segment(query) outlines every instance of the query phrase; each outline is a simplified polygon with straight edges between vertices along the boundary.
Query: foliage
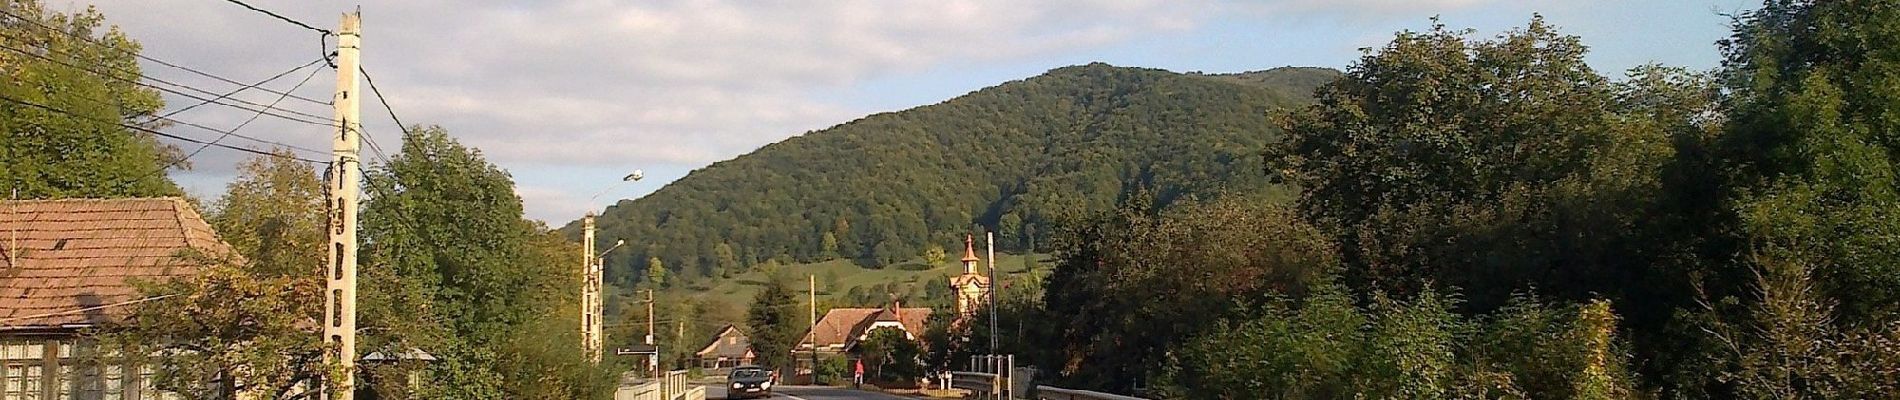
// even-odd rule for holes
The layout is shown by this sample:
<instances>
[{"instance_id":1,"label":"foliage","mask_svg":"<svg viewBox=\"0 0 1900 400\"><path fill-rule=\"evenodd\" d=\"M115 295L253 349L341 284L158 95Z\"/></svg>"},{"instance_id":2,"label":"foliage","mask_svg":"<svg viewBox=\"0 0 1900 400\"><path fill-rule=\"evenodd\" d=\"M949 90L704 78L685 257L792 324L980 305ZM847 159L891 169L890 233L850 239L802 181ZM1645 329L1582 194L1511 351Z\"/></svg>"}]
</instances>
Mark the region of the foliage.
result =
<instances>
[{"instance_id":1,"label":"foliage","mask_svg":"<svg viewBox=\"0 0 1900 400\"><path fill-rule=\"evenodd\" d=\"M154 136L119 125L157 128L165 125L152 117L164 104L157 91L136 85L141 68L135 56L142 47L115 27L105 27L104 16L91 6L68 15L47 11L39 0L6 0L4 10L31 20L7 18L0 26L8 50L0 52L0 96L13 101L0 102L0 161L0 197L17 194L19 198L120 197L180 196L182 192L162 171L180 156L176 148L158 142ZM71 112L67 114L19 104L15 100Z\"/></svg>"},{"instance_id":2,"label":"foliage","mask_svg":"<svg viewBox=\"0 0 1900 400\"><path fill-rule=\"evenodd\" d=\"M1055 69L1043 75L982 90L938 104L872 116L768 145L752 153L702 168L648 196L609 207L599 219L602 244L621 238L650 244L609 256L606 266L618 285L636 282L648 258L658 257L675 273L718 263L717 245L728 242L744 267L779 257L782 265L841 257L881 268L916 257L929 244L955 244L974 224L1017 235L998 238L999 247L1016 252L1038 248L1056 215L1072 208L1105 209L1141 185L1150 188L1163 203L1194 194L1210 194L1226 189L1269 190L1256 151L1273 137L1259 132L1273 129L1266 115L1270 111L1301 104L1312 88L1092 64ZM1329 71L1286 70L1267 74L1336 75Z\"/></svg>"},{"instance_id":3,"label":"foliage","mask_svg":"<svg viewBox=\"0 0 1900 400\"><path fill-rule=\"evenodd\" d=\"M936 244L932 244L925 247L922 258L928 267L933 268L940 266L948 260L945 250L942 246Z\"/></svg>"},{"instance_id":4,"label":"foliage","mask_svg":"<svg viewBox=\"0 0 1900 400\"><path fill-rule=\"evenodd\" d=\"M143 296L163 299L136 305L126 320L96 336L103 347L134 355L134 362L154 368L156 387L189 398L229 398L240 391L272 398L293 397L323 378L327 370L322 360L322 343L309 330L322 314L321 277L323 232L320 184L311 166L277 157L260 156L241 163L239 174L207 214L207 220L238 253L226 255L195 254L210 266L193 277L163 282L145 282L140 288Z\"/></svg>"},{"instance_id":5,"label":"foliage","mask_svg":"<svg viewBox=\"0 0 1900 400\"><path fill-rule=\"evenodd\" d=\"M867 378L883 382L913 383L923 376L924 372L921 360L923 352L917 341L912 339L908 333L901 329L881 328L868 331L866 339L858 342L854 351L867 365Z\"/></svg>"},{"instance_id":6,"label":"foliage","mask_svg":"<svg viewBox=\"0 0 1900 400\"><path fill-rule=\"evenodd\" d=\"M1509 306L1491 314L1468 318L1453 312L1455 300L1429 292L1404 302L1376 294L1368 306L1357 307L1340 286L1327 286L1300 302L1282 298L1270 300L1245 319L1224 321L1205 335L1187 341L1169 374L1170 388L1185 398L1234 398L1255 394L1270 398L1618 398L1634 398L1627 357L1613 325L1615 317L1606 302L1594 302L1579 308L1554 308L1525 296L1515 297Z\"/></svg>"},{"instance_id":7,"label":"foliage","mask_svg":"<svg viewBox=\"0 0 1900 400\"><path fill-rule=\"evenodd\" d=\"M271 276L322 277L321 266L325 259L323 247L327 240L324 230L323 186L314 167L308 164L282 157L259 156L248 159L238 165L239 176L226 186L226 193L216 201L205 219L221 234L221 238L258 267L271 269L258 272ZM282 156L290 155L289 149L281 149L272 153Z\"/></svg>"},{"instance_id":8,"label":"foliage","mask_svg":"<svg viewBox=\"0 0 1900 400\"><path fill-rule=\"evenodd\" d=\"M801 322L805 320L798 312L801 304L786 280L775 277L767 281L764 288L755 298L748 313L747 325L750 329L747 334L755 354L757 363L768 368L781 369L791 367L791 353L805 327Z\"/></svg>"},{"instance_id":9,"label":"foliage","mask_svg":"<svg viewBox=\"0 0 1900 400\"><path fill-rule=\"evenodd\" d=\"M388 163L369 169L364 175L369 197L363 211L361 265L376 267L364 268L359 325L371 334L363 337L363 351L401 352L418 347L442 359L427 368L434 382L417 395L424 398L530 398L534 396L595 393L601 372L592 367L571 365L583 359L552 354L558 346L547 332L574 332L571 329L546 329L548 325L575 326L575 321L548 317L575 315L578 248L522 217L522 206L508 174L484 160L480 152L459 144L438 127L408 129L401 149ZM561 387L551 392L524 392Z\"/></svg>"},{"instance_id":10,"label":"foliage","mask_svg":"<svg viewBox=\"0 0 1900 400\"><path fill-rule=\"evenodd\" d=\"M1283 207L1233 197L1204 202L1186 202L1157 215L1141 196L1119 208L1076 224L1058 236L1059 266L1047 279L1042 323L1054 331L1043 337L1045 350L1037 361L1072 382L1086 386L1125 390L1135 382L1149 379L1153 368L1140 367L1165 364L1169 350L1178 339L1200 334L1221 319L1239 314L1241 306L1272 294L1303 294L1325 280L1338 265L1326 237Z\"/></svg>"},{"instance_id":11,"label":"foliage","mask_svg":"<svg viewBox=\"0 0 1900 400\"><path fill-rule=\"evenodd\" d=\"M667 271L662 260L656 256L648 259L646 266L646 283L651 287L663 287L666 283L665 277Z\"/></svg>"},{"instance_id":12,"label":"foliage","mask_svg":"<svg viewBox=\"0 0 1900 400\"><path fill-rule=\"evenodd\" d=\"M839 385L848 382L852 372L852 367L851 360L841 356L825 356L820 359L815 370L816 379L818 384L825 385Z\"/></svg>"},{"instance_id":13,"label":"foliage","mask_svg":"<svg viewBox=\"0 0 1900 400\"><path fill-rule=\"evenodd\" d=\"M1818 290L1839 302L1839 311L1848 322L1878 321L1900 312L1900 244L1892 241L1900 208L1900 178L1895 156L1900 146L1891 133L1900 131L1900 121L1893 117L1900 100L1900 78L1891 73L1900 63L1900 44L1880 39L1900 34L1900 10L1894 2L1865 0L1826 2L1770 0L1761 9L1738 18L1735 36L1724 42L1724 87L1731 92L1732 120L1722 153L1733 170L1735 206L1755 252L1766 258L1811 266Z\"/></svg>"},{"instance_id":14,"label":"foliage","mask_svg":"<svg viewBox=\"0 0 1900 400\"><path fill-rule=\"evenodd\" d=\"M96 337L102 347L127 356L132 363L154 368L153 385L187 399L233 399L239 393L255 394L269 398L294 398L322 379L329 370L322 361L323 346L318 337L305 328L321 317L322 306L319 281L310 277L292 277L264 274L259 269L230 260L207 259L208 266L196 277L143 285L140 290L143 295L169 297L137 305L120 326L109 327Z\"/></svg>"}]
</instances>

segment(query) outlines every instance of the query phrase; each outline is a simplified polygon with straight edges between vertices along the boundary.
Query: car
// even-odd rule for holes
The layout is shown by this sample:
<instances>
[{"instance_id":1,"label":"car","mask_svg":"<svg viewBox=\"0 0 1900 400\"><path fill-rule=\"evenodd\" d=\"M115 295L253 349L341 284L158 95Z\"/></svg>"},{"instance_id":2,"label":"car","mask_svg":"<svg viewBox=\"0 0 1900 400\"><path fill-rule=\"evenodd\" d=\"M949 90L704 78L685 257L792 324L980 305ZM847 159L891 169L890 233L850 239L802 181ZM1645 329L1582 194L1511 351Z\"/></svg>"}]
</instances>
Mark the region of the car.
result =
<instances>
[{"instance_id":1,"label":"car","mask_svg":"<svg viewBox=\"0 0 1900 400\"><path fill-rule=\"evenodd\" d=\"M730 371L727 377L727 399L733 399L762 398L771 396L771 390L774 384L775 373L763 367L757 366L740 366Z\"/></svg>"}]
</instances>

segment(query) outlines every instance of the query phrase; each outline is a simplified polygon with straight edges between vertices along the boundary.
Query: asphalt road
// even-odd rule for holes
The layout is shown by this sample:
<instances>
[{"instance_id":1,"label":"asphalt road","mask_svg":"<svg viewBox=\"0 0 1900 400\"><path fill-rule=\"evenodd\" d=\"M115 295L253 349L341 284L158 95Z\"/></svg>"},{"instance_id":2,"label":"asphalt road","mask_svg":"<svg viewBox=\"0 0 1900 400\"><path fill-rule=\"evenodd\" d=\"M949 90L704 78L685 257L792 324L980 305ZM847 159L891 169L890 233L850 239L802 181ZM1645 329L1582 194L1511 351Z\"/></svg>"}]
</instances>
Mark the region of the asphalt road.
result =
<instances>
[{"instance_id":1,"label":"asphalt road","mask_svg":"<svg viewBox=\"0 0 1900 400\"><path fill-rule=\"evenodd\" d=\"M817 386L774 386L772 399L809 400L911 400L911 398L873 392ZM708 384L706 390L708 400L726 399L726 387L719 384Z\"/></svg>"}]
</instances>

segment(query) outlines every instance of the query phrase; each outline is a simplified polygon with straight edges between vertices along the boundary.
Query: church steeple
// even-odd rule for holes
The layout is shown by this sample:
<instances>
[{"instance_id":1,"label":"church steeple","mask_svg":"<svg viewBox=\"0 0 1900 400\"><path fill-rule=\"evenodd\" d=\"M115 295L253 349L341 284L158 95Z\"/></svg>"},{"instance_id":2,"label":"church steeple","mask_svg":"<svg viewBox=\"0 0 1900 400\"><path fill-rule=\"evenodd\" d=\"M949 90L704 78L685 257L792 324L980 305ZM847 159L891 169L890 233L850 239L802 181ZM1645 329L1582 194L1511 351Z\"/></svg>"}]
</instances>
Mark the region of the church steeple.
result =
<instances>
[{"instance_id":1,"label":"church steeple","mask_svg":"<svg viewBox=\"0 0 1900 400\"><path fill-rule=\"evenodd\" d=\"M990 280L985 276L976 272L977 265L980 260L974 250L974 237L966 234L966 251L961 260L964 264L965 270L963 274L949 277L949 285L956 295L956 309L958 317L955 321L959 324L967 322L966 319L972 317L977 306L986 302L990 293Z\"/></svg>"},{"instance_id":2,"label":"church steeple","mask_svg":"<svg viewBox=\"0 0 1900 400\"><path fill-rule=\"evenodd\" d=\"M966 234L966 252L961 261L963 262L965 269L965 274L972 274L976 273L975 267L980 260L974 251L974 247L973 236Z\"/></svg>"}]
</instances>

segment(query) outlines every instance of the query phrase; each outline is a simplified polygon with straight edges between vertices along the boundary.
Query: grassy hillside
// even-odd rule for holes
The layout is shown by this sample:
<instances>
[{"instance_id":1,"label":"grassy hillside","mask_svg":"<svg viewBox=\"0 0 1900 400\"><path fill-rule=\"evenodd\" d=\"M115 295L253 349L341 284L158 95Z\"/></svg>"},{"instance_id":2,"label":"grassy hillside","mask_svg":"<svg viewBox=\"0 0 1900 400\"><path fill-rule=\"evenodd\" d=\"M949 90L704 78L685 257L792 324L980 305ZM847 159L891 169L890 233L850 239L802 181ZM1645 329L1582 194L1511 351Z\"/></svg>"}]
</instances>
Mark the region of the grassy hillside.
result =
<instances>
[{"instance_id":1,"label":"grassy hillside","mask_svg":"<svg viewBox=\"0 0 1900 400\"><path fill-rule=\"evenodd\" d=\"M908 306L926 306L947 309L951 303L947 285L948 277L962 273L962 265L954 260L933 266L914 259L884 269L867 269L847 260L771 266L725 278L705 278L664 289L660 292L662 296L743 306L750 303L766 280L777 274L783 279L792 279L801 293L805 290L807 275L816 277L820 304L839 307L876 307L888 302L893 293ZM1034 285L1053 267L1048 255L1039 254L1027 256L998 253L998 280L1011 285Z\"/></svg>"}]
</instances>

